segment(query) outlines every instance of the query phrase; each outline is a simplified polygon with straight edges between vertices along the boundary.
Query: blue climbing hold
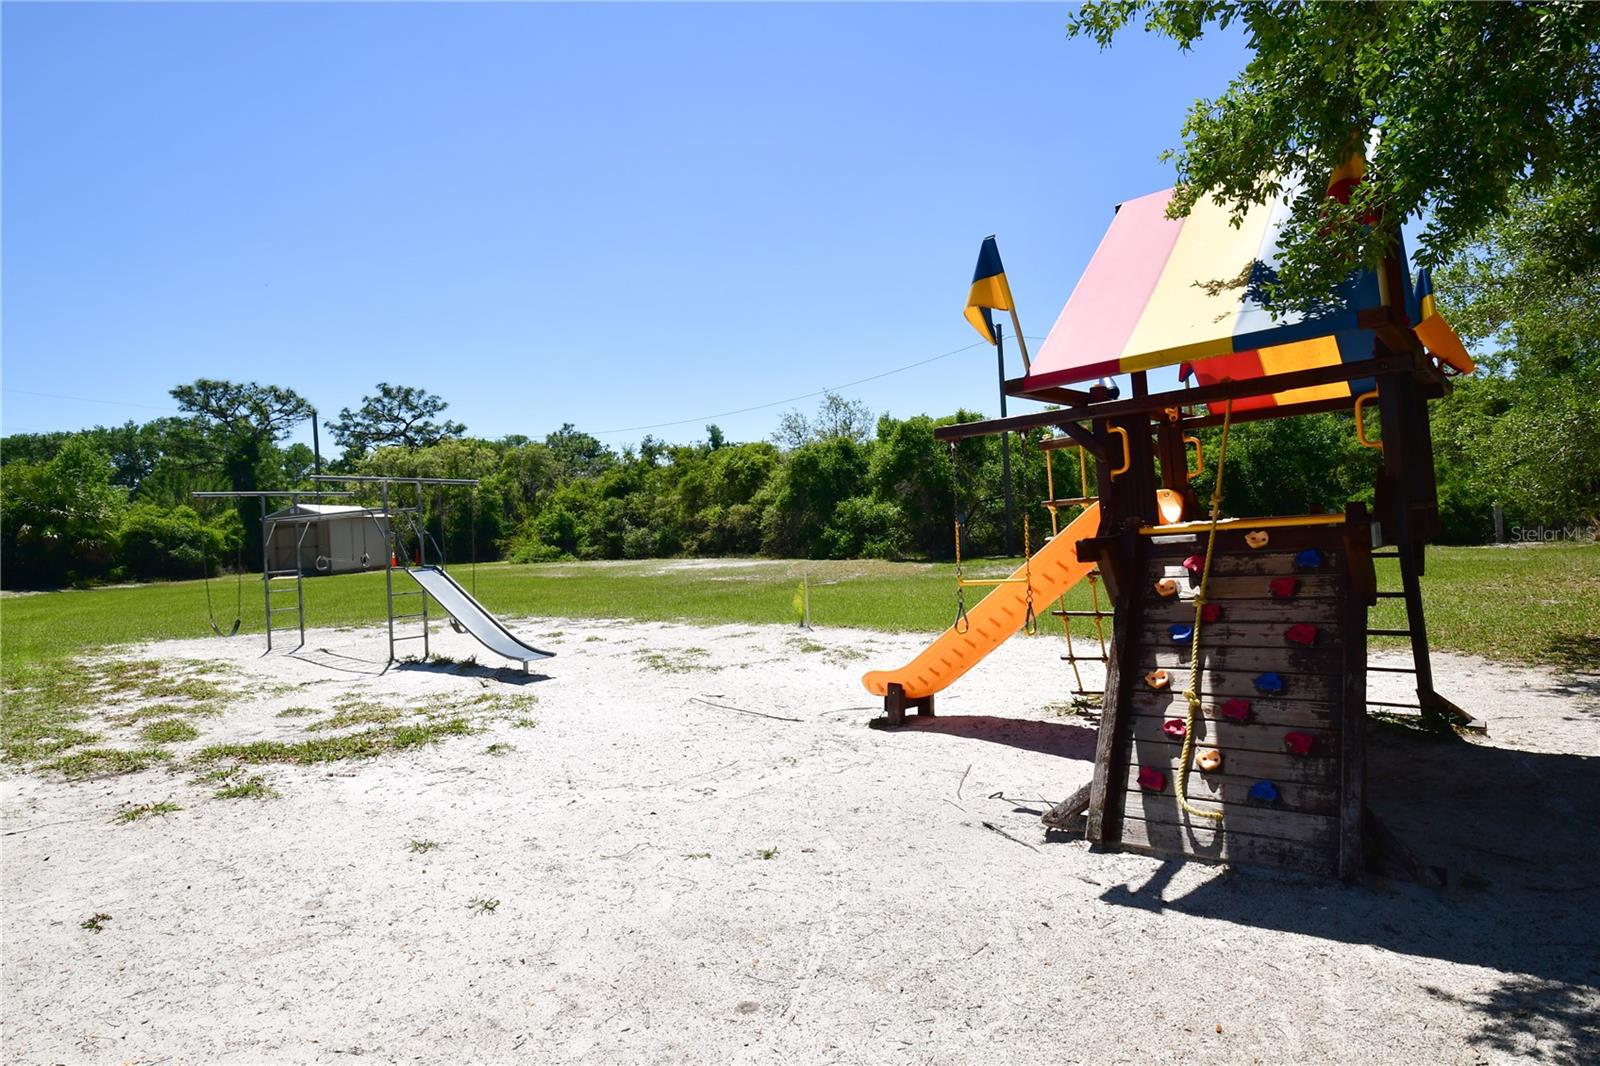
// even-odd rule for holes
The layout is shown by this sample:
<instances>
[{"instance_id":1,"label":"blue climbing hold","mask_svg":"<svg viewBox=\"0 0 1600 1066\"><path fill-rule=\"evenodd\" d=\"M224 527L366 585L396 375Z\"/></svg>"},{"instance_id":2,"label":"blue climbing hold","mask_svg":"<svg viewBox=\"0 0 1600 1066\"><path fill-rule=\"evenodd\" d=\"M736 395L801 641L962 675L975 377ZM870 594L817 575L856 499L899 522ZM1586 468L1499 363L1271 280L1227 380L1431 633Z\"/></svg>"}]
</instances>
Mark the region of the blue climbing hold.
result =
<instances>
[{"instance_id":1,"label":"blue climbing hold","mask_svg":"<svg viewBox=\"0 0 1600 1066\"><path fill-rule=\"evenodd\" d=\"M1253 784L1249 790L1248 795L1250 800L1269 803L1274 802L1279 798L1279 793L1274 783L1269 780L1260 780Z\"/></svg>"},{"instance_id":2,"label":"blue climbing hold","mask_svg":"<svg viewBox=\"0 0 1600 1066\"><path fill-rule=\"evenodd\" d=\"M1187 644L1192 640L1193 632L1193 626L1188 624L1174 624L1169 629L1170 638L1176 644Z\"/></svg>"},{"instance_id":3,"label":"blue climbing hold","mask_svg":"<svg viewBox=\"0 0 1600 1066\"><path fill-rule=\"evenodd\" d=\"M1264 693L1281 693L1285 687L1285 683L1281 675L1275 672L1266 672L1254 678L1254 685L1257 691Z\"/></svg>"},{"instance_id":4,"label":"blue climbing hold","mask_svg":"<svg viewBox=\"0 0 1600 1066\"><path fill-rule=\"evenodd\" d=\"M1315 569L1320 566L1322 559L1320 551L1315 548L1309 548L1301 551L1295 556L1294 564L1297 568L1310 569Z\"/></svg>"}]
</instances>

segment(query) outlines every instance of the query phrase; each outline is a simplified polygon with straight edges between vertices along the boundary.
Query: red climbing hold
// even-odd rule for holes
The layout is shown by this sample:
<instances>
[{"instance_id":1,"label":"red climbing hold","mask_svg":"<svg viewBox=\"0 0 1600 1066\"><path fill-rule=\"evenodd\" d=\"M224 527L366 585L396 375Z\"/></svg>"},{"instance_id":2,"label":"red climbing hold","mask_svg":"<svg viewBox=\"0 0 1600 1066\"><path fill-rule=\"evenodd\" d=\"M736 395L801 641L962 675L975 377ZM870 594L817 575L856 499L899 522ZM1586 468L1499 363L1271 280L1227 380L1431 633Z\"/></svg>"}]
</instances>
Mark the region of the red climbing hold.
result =
<instances>
[{"instance_id":1,"label":"red climbing hold","mask_svg":"<svg viewBox=\"0 0 1600 1066\"><path fill-rule=\"evenodd\" d=\"M1315 743L1315 737L1309 734L1298 732L1290 732L1285 734L1284 741L1285 747L1290 754L1301 756L1309 754Z\"/></svg>"},{"instance_id":2,"label":"red climbing hold","mask_svg":"<svg viewBox=\"0 0 1600 1066\"><path fill-rule=\"evenodd\" d=\"M1220 604L1208 603L1202 606L1200 613L1202 621L1208 623L1217 621L1221 616L1222 610Z\"/></svg>"},{"instance_id":3,"label":"red climbing hold","mask_svg":"<svg viewBox=\"0 0 1600 1066\"><path fill-rule=\"evenodd\" d=\"M1272 597L1279 599L1288 599L1293 597L1299 589L1299 579L1294 577L1280 577L1269 580L1269 590Z\"/></svg>"},{"instance_id":4,"label":"red climbing hold","mask_svg":"<svg viewBox=\"0 0 1600 1066\"><path fill-rule=\"evenodd\" d=\"M1317 627L1311 624L1301 623L1292 625L1285 631L1285 639L1290 642L1307 646L1315 645L1318 635Z\"/></svg>"},{"instance_id":5,"label":"red climbing hold","mask_svg":"<svg viewBox=\"0 0 1600 1066\"><path fill-rule=\"evenodd\" d=\"M1165 721L1162 727L1162 731L1167 735L1178 738L1182 738L1186 732L1186 720L1173 718Z\"/></svg>"},{"instance_id":6,"label":"red climbing hold","mask_svg":"<svg viewBox=\"0 0 1600 1066\"><path fill-rule=\"evenodd\" d=\"M1242 698L1232 698L1223 703L1220 709L1223 716L1240 723L1246 722L1249 718L1251 713L1251 702Z\"/></svg>"},{"instance_id":7,"label":"red climbing hold","mask_svg":"<svg viewBox=\"0 0 1600 1066\"><path fill-rule=\"evenodd\" d=\"M1203 555L1192 555L1183 560L1182 566L1191 573L1199 573L1204 569L1205 561Z\"/></svg>"},{"instance_id":8,"label":"red climbing hold","mask_svg":"<svg viewBox=\"0 0 1600 1066\"><path fill-rule=\"evenodd\" d=\"M1145 766L1140 769L1137 780L1140 788L1149 791L1161 792L1165 789L1167 781L1166 775L1153 767Z\"/></svg>"}]
</instances>

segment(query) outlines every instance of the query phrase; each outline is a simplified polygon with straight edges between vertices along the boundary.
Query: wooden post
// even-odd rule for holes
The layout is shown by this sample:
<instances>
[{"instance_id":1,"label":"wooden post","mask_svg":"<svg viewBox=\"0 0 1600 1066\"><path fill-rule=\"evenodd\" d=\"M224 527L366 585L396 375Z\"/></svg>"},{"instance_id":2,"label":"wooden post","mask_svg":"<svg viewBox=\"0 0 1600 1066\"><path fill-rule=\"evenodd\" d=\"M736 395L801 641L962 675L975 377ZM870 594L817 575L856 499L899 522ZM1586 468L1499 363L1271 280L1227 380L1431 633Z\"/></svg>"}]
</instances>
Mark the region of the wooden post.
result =
<instances>
[{"instance_id":1,"label":"wooden post","mask_svg":"<svg viewBox=\"0 0 1600 1066\"><path fill-rule=\"evenodd\" d=\"M1140 521L1130 517L1124 525L1117 549L1118 565L1129 577L1117 594L1111 643L1108 652L1106 686L1096 747L1094 773L1091 785L1086 836L1094 844L1120 839L1124 768L1118 758L1120 722L1137 676L1138 636L1144 597L1140 575L1144 564L1143 538L1138 533Z\"/></svg>"},{"instance_id":2,"label":"wooden post","mask_svg":"<svg viewBox=\"0 0 1600 1066\"><path fill-rule=\"evenodd\" d=\"M884 715L888 726L900 726L904 724L905 712L908 707L914 708L919 716L935 716L935 696L931 694L912 699L906 697L903 686L898 683L890 683L884 698Z\"/></svg>"},{"instance_id":3,"label":"wooden post","mask_svg":"<svg viewBox=\"0 0 1600 1066\"><path fill-rule=\"evenodd\" d=\"M890 682L884 700L884 715L888 725L893 726L904 725L905 700L903 688L900 684Z\"/></svg>"},{"instance_id":4,"label":"wooden post","mask_svg":"<svg viewBox=\"0 0 1600 1066\"><path fill-rule=\"evenodd\" d=\"M1339 720L1340 770L1338 873L1346 882L1360 876L1364 865L1363 823L1365 783L1364 739L1366 712L1366 642L1368 589L1376 584L1370 554L1370 525L1364 504L1352 503L1346 507L1343 543L1345 551L1344 579L1341 586L1341 630L1343 690Z\"/></svg>"}]
</instances>

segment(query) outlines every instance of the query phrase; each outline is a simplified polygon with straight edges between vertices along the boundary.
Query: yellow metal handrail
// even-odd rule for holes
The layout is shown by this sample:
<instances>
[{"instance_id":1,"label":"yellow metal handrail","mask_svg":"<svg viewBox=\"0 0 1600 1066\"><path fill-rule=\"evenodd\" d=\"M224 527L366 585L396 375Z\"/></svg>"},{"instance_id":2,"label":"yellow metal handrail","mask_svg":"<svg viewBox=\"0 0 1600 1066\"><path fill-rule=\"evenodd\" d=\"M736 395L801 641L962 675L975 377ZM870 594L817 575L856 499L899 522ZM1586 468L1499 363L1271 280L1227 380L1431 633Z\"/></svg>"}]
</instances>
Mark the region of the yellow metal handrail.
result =
<instances>
[{"instance_id":1,"label":"yellow metal handrail","mask_svg":"<svg viewBox=\"0 0 1600 1066\"><path fill-rule=\"evenodd\" d=\"M1378 396L1378 391L1374 390L1356 397L1354 408L1355 428L1358 441L1363 446L1382 451L1384 447L1383 440L1373 441L1366 436L1364 423L1363 408L1366 403Z\"/></svg>"}]
</instances>

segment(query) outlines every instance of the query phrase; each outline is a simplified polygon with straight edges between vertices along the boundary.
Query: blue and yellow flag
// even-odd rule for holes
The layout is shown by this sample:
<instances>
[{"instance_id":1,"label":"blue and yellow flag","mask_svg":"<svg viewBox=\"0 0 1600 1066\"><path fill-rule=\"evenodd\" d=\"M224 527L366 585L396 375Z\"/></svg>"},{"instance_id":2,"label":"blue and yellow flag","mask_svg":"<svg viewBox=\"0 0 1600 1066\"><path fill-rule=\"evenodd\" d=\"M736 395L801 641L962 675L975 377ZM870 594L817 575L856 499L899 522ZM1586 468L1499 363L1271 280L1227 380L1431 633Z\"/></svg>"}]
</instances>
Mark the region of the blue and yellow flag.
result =
<instances>
[{"instance_id":1,"label":"blue and yellow flag","mask_svg":"<svg viewBox=\"0 0 1600 1066\"><path fill-rule=\"evenodd\" d=\"M995 237L990 235L982 243L964 314L967 320L991 345L996 343L991 310L1014 310L1012 297L998 250Z\"/></svg>"},{"instance_id":2,"label":"blue and yellow flag","mask_svg":"<svg viewBox=\"0 0 1600 1066\"><path fill-rule=\"evenodd\" d=\"M1457 333L1437 309L1430 269L1424 267L1417 276L1415 289L1418 322L1414 327L1414 333L1429 351L1461 373L1471 373L1475 368L1475 364Z\"/></svg>"}]
</instances>

